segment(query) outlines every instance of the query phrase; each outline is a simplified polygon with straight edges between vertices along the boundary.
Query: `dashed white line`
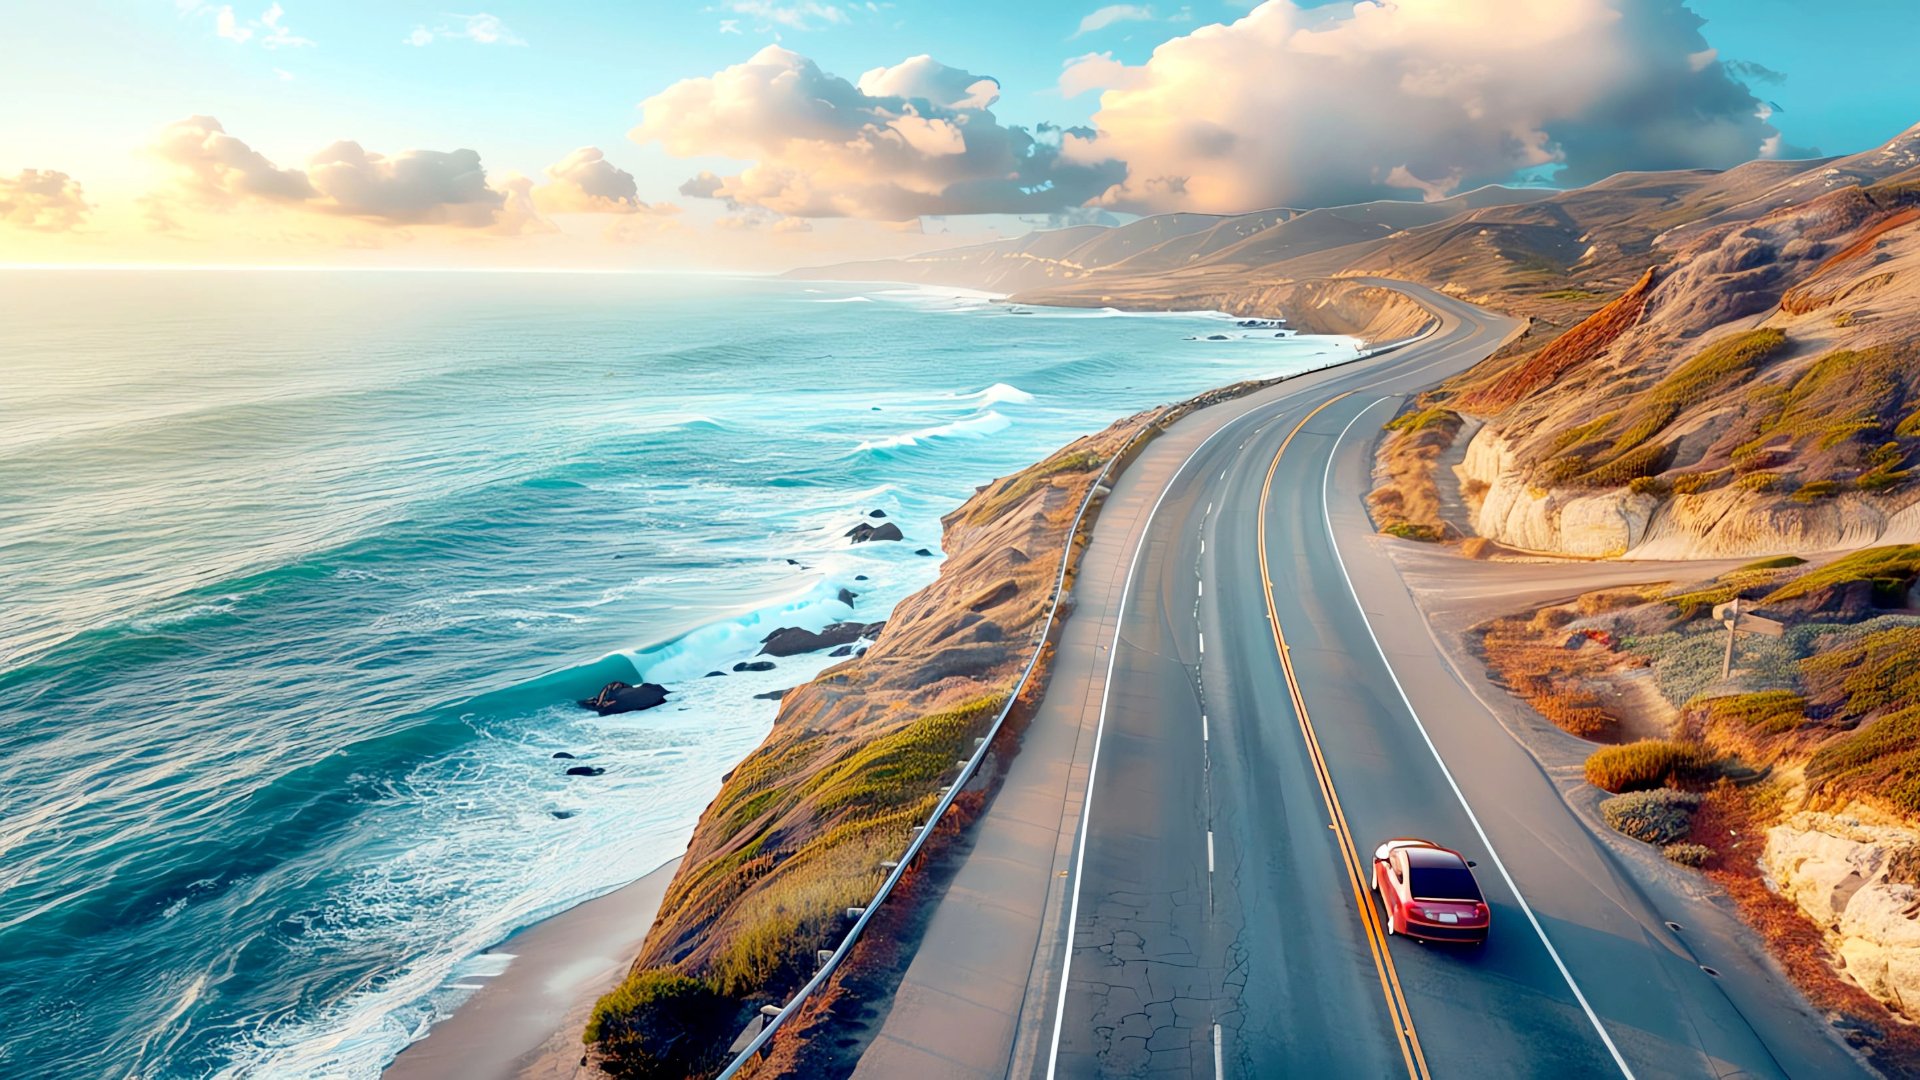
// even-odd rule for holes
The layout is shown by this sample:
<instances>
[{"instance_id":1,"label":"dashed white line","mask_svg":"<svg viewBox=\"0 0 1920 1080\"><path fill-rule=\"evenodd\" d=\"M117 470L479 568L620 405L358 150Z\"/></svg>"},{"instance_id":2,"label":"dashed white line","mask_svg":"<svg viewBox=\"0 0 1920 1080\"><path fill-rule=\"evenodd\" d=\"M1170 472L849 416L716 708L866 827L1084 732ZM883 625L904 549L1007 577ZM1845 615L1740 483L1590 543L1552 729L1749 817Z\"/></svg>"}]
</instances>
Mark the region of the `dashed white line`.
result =
<instances>
[{"instance_id":1,"label":"dashed white line","mask_svg":"<svg viewBox=\"0 0 1920 1080\"><path fill-rule=\"evenodd\" d=\"M1207 515L1211 515L1213 508L1214 502L1210 501L1207 506L1205 513Z\"/></svg>"},{"instance_id":2,"label":"dashed white line","mask_svg":"<svg viewBox=\"0 0 1920 1080\"><path fill-rule=\"evenodd\" d=\"M1204 593L1204 579L1200 579L1197 584L1197 596L1203 597Z\"/></svg>"},{"instance_id":3,"label":"dashed white line","mask_svg":"<svg viewBox=\"0 0 1920 1080\"><path fill-rule=\"evenodd\" d=\"M1204 653L1204 633L1198 633L1198 648L1200 653Z\"/></svg>"},{"instance_id":4,"label":"dashed white line","mask_svg":"<svg viewBox=\"0 0 1920 1080\"><path fill-rule=\"evenodd\" d=\"M1202 720L1202 728L1203 742L1210 741L1208 717L1203 713L1201 718Z\"/></svg>"},{"instance_id":5,"label":"dashed white line","mask_svg":"<svg viewBox=\"0 0 1920 1080\"><path fill-rule=\"evenodd\" d=\"M1208 871L1211 875L1215 870L1214 839L1213 831L1209 829L1207 835Z\"/></svg>"},{"instance_id":6,"label":"dashed white line","mask_svg":"<svg viewBox=\"0 0 1920 1080\"><path fill-rule=\"evenodd\" d=\"M1350 593L1387 672L1422 738L1497 870L1592 1026L1626 1080L1634 1080L1634 1074L1595 1011L1589 1003L1497 852L1485 830L1437 748L1374 632L1347 568L1334 531L1330 503L1330 478L1334 460L1345 437L1359 419L1388 398L1382 396L1357 414L1335 440L1323 472L1323 512L1329 541Z\"/></svg>"},{"instance_id":7,"label":"dashed white line","mask_svg":"<svg viewBox=\"0 0 1920 1080\"><path fill-rule=\"evenodd\" d=\"M1205 542L1204 538L1200 540L1200 545L1199 550L1201 554L1205 553Z\"/></svg>"},{"instance_id":8,"label":"dashed white line","mask_svg":"<svg viewBox=\"0 0 1920 1080\"><path fill-rule=\"evenodd\" d=\"M1215 1074L1216 1080L1220 1080L1223 1076L1222 1031L1220 1024L1216 1023L1212 1025L1212 1043Z\"/></svg>"}]
</instances>

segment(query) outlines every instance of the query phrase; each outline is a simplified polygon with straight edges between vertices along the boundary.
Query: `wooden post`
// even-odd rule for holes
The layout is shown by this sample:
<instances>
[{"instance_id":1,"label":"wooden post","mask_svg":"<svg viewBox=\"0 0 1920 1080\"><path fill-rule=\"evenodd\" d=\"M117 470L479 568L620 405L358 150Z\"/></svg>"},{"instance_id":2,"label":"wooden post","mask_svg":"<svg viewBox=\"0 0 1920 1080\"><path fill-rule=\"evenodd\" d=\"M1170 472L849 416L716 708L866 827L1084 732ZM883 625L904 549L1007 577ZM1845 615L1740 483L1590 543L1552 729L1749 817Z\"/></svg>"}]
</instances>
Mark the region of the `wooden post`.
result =
<instances>
[{"instance_id":1,"label":"wooden post","mask_svg":"<svg viewBox=\"0 0 1920 1080\"><path fill-rule=\"evenodd\" d=\"M1728 636L1723 665L1722 680L1730 678L1731 666L1734 654L1735 641L1740 615L1740 603L1737 597L1731 604L1727 614L1726 623L1728 630Z\"/></svg>"}]
</instances>

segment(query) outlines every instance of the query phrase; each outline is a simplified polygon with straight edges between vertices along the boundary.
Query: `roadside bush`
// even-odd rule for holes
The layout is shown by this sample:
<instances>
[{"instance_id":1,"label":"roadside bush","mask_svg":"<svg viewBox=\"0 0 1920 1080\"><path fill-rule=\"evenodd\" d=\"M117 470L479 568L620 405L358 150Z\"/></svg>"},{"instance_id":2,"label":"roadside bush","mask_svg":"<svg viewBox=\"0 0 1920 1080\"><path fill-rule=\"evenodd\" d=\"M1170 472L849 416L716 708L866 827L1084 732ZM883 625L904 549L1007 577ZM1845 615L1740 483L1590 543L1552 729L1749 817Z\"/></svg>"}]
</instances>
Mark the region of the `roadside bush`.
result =
<instances>
[{"instance_id":1,"label":"roadside bush","mask_svg":"<svg viewBox=\"0 0 1920 1080\"><path fill-rule=\"evenodd\" d=\"M1667 844L1663 849L1663 853L1668 859L1676 864L1692 868L1700 868L1716 854L1710 847L1696 843L1681 842Z\"/></svg>"},{"instance_id":2,"label":"roadside bush","mask_svg":"<svg viewBox=\"0 0 1920 1080\"><path fill-rule=\"evenodd\" d=\"M1622 792L1663 787L1671 781L1692 781L1709 779L1714 771L1715 759L1711 751L1697 744L1675 740L1642 739L1636 742L1600 748L1585 763L1586 778L1595 786L1611 792Z\"/></svg>"},{"instance_id":3,"label":"roadside bush","mask_svg":"<svg viewBox=\"0 0 1920 1080\"><path fill-rule=\"evenodd\" d=\"M1434 525L1408 522L1397 522L1383 527L1382 532L1406 540L1422 542L1439 542L1442 538L1441 530Z\"/></svg>"},{"instance_id":4,"label":"roadside bush","mask_svg":"<svg viewBox=\"0 0 1920 1080\"><path fill-rule=\"evenodd\" d=\"M1629 792L1606 799L1600 805L1600 813L1609 826L1629 837L1658 846L1672 844L1687 835L1693 814L1700 804L1701 795L1663 788L1653 790Z\"/></svg>"},{"instance_id":5,"label":"roadside bush","mask_svg":"<svg viewBox=\"0 0 1920 1080\"><path fill-rule=\"evenodd\" d=\"M1872 581L1875 592L1888 603L1898 602L1920 574L1920 545L1894 545L1864 549L1809 572L1777 589L1763 600L1763 604L1776 603L1804 596L1821 588L1863 580Z\"/></svg>"},{"instance_id":6,"label":"roadside bush","mask_svg":"<svg viewBox=\"0 0 1920 1080\"><path fill-rule=\"evenodd\" d=\"M1698 703L1710 723L1726 723L1757 736L1779 734L1797 727L1805 718L1807 702L1801 695L1788 690L1770 690L1705 699Z\"/></svg>"},{"instance_id":7,"label":"roadside bush","mask_svg":"<svg viewBox=\"0 0 1920 1080\"><path fill-rule=\"evenodd\" d=\"M725 1063L725 1050L736 1033L737 1004L712 991L704 982L664 967L635 972L596 1004L582 1037L600 1050L602 1068L611 1076L644 1080L670 1080L713 1072Z\"/></svg>"}]
</instances>

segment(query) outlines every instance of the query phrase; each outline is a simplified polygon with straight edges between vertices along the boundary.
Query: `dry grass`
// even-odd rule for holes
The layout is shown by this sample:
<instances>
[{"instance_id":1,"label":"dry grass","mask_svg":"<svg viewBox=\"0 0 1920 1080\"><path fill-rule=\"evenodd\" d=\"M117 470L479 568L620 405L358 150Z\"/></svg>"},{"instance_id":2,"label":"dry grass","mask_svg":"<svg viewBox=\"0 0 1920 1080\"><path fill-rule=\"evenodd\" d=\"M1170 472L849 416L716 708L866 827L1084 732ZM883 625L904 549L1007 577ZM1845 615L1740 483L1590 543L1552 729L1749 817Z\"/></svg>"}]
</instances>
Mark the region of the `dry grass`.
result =
<instances>
[{"instance_id":1,"label":"dry grass","mask_svg":"<svg viewBox=\"0 0 1920 1080\"><path fill-rule=\"evenodd\" d=\"M1901 600L1920 574L1920 545L1896 545L1861 550L1803 575L1768 594L1762 602L1772 604L1801 598L1823 588L1863 581L1871 582L1876 594L1891 605Z\"/></svg>"},{"instance_id":2,"label":"dry grass","mask_svg":"<svg viewBox=\"0 0 1920 1080\"><path fill-rule=\"evenodd\" d=\"M1718 766L1717 757L1706 747L1689 741L1645 739L1629 743L1600 748L1587 758L1584 769L1588 783L1610 792L1642 791L1680 783L1695 783L1711 779Z\"/></svg>"},{"instance_id":3,"label":"dry grass","mask_svg":"<svg viewBox=\"0 0 1920 1080\"><path fill-rule=\"evenodd\" d=\"M1556 726L1583 738L1607 742L1619 737L1620 720L1586 684L1612 667L1611 655L1597 647L1563 648L1564 635L1552 631L1575 615L1569 609L1548 608L1528 619L1506 618L1492 622L1480 639L1485 657L1500 682Z\"/></svg>"},{"instance_id":4,"label":"dry grass","mask_svg":"<svg viewBox=\"0 0 1920 1080\"><path fill-rule=\"evenodd\" d=\"M1378 458L1386 476L1368 496L1368 503L1379 531L1406 539L1432 542L1447 538L1451 530L1442 517L1437 460L1451 446L1462 425L1462 418L1451 410L1428 407L1405 412L1385 425L1388 436Z\"/></svg>"},{"instance_id":5,"label":"dry grass","mask_svg":"<svg viewBox=\"0 0 1920 1080\"><path fill-rule=\"evenodd\" d=\"M1617 338L1640 321L1653 286L1656 273L1649 268L1635 285L1536 352L1511 367L1489 385L1469 391L1460 398L1463 407L1479 412L1497 413L1513 405L1575 369L1596 360Z\"/></svg>"}]
</instances>

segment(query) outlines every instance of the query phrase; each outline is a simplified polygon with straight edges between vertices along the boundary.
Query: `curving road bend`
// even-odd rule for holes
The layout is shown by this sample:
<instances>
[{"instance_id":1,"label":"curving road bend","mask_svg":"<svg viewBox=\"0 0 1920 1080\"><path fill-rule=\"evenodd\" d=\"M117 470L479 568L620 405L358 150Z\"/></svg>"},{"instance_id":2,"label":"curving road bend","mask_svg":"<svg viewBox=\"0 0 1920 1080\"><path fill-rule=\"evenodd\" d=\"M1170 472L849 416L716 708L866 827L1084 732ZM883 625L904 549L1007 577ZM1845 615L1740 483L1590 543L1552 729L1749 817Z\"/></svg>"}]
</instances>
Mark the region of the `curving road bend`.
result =
<instances>
[{"instance_id":1,"label":"curving road bend","mask_svg":"<svg viewBox=\"0 0 1920 1080\"><path fill-rule=\"evenodd\" d=\"M1100 686L1078 819L1063 822L1064 877L1037 938L1007 1070L1013 1075L1734 1077L1863 1075L1863 1069L1720 920L1713 930L1668 926L1701 914L1700 905L1648 894L1574 813L1549 777L1447 664L1365 522L1368 447L1400 398L1490 354L1513 324L1427 290L1395 283L1442 316L1437 332L1397 353L1284 385L1240 404L1172 468L1133 533L1102 657L1082 674L1063 661L1048 697L1075 676ZM1386 837L1431 837L1472 857L1495 918L1491 942L1478 951L1385 938L1364 880L1371 848Z\"/></svg>"}]
</instances>

